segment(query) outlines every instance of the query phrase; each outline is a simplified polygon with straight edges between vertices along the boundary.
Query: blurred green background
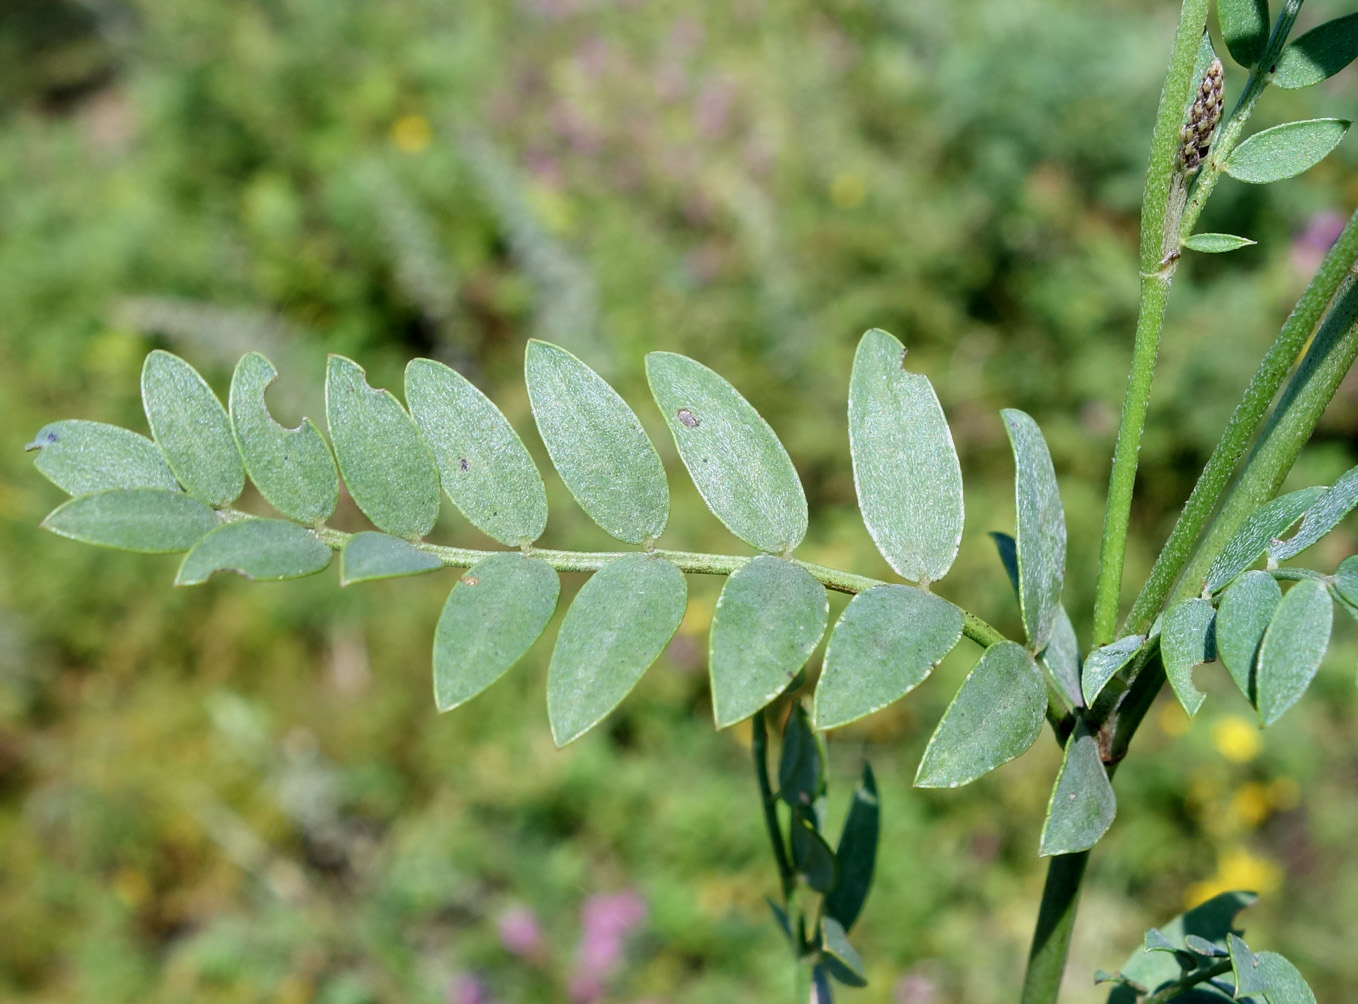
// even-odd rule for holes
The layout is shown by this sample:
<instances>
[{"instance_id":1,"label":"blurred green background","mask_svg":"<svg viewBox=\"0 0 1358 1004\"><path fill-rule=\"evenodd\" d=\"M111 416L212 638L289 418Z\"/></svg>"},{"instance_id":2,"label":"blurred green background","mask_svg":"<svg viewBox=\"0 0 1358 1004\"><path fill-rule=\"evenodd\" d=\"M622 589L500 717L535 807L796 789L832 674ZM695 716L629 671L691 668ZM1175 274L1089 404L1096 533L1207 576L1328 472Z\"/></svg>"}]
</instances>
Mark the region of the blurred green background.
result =
<instances>
[{"instance_id":1,"label":"blurred green background","mask_svg":"<svg viewBox=\"0 0 1358 1004\"><path fill-rule=\"evenodd\" d=\"M690 615L665 656L606 724L563 752L552 749L541 692L550 639L471 707L437 717L429 692L431 630L453 573L339 590L331 574L289 584L169 588L176 560L97 551L36 529L62 495L35 473L20 447L48 420L79 416L142 428L137 377L146 351L164 345L191 359L223 393L236 357L260 348L284 374L271 400L285 422L318 412L325 353L350 354L390 387L411 355L453 363L499 401L541 460L519 368L527 337L561 342L609 377L637 408L672 468L675 508L664 546L745 552L701 506L644 391L643 353L666 348L699 357L741 387L789 445L813 507L803 558L885 576L855 510L843 404L854 343L868 326L892 330L934 382L955 430L969 493L963 553L942 590L1013 633L1018 619L986 532L1012 528L1011 467L997 409L1026 408L1048 434L1073 535L1066 598L1084 635L1110 445L1135 321L1137 216L1149 132L1176 12L1170 2L1043 0L385 0L5 0L0 5L0 598L0 998L36 1002L721 1002L789 999L791 966L761 898L775 890L748 765L748 726L714 734L705 684L705 633L720 581L692 576ZM1206 674L1212 698L1192 727L1171 700L1155 708L1118 780L1121 814L1096 854L1069 972L1069 1001L1094 1002L1093 968L1115 968L1148 927L1222 887L1256 888L1265 896L1246 918L1254 946L1284 951L1331 1001L1358 979L1356 631L1345 618L1312 695L1265 735L1221 674ZM864 755L875 765L886 805L879 881L856 935L873 982L848 1001L986 1004L1014 999L1044 869L1035 848L1058 750L1050 742L964 791L911 790L920 749L975 652L966 642L912 697L831 737L832 818L839 818ZM1260 246L1186 261L1174 293L1145 448L1126 579L1138 583L1255 363L1358 195L1358 149L1352 140L1303 179L1260 189L1225 181L1202 227L1248 235ZM577 984L583 908L623 898L646 909L599 998ZM1330 479L1358 460L1358 381L1348 380L1292 479L1299 485ZM1354 113L1357 73L1305 91L1269 94L1261 121ZM552 546L608 546L552 476ZM1306 556L1327 572L1356 545L1353 520ZM435 538L474 545L484 541L449 511ZM1349 8L1338 0L1311 0L1302 28Z\"/></svg>"}]
</instances>

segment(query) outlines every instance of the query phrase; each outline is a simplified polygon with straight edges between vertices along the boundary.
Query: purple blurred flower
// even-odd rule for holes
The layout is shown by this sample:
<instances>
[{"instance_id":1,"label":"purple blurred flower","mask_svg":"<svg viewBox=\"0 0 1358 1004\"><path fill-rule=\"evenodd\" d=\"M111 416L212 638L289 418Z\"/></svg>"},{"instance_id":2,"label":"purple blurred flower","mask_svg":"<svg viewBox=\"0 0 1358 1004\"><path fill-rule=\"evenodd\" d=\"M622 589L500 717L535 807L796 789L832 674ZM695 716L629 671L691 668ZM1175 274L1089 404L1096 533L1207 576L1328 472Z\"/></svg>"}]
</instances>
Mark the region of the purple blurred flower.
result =
<instances>
[{"instance_id":1,"label":"purple blurred flower","mask_svg":"<svg viewBox=\"0 0 1358 1004\"><path fill-rule=\"evenodd\" d=\"M1339 235L1347 221L1344 216L1331 210L1325 210L1312 215L1303 231L1292 240L1291 256L1294 266L1301 272L1308 275L1316 269Z\"/></svg>"},{"instance_id":2,"label":"purple blurred flower","mask_svg":"<svg viewBox=\"0 0 1358 1004\"><path fill-rule=\"evenodd\" d=\"M535 914L527 907L513 907L503 913L498 920L498 932L502 943L507 950L526 959L535 959L541 955L544 948L542 932Z\"/></svg>"},{"instance_id":3,"label":"purple blurred flower","mask_svg":"<svg viewBox=\"0 0 1358 1004\"><path fill-rule=\"evenodd\" d=\"M924 975L917 973L907 973L898 980L893 989L893 1001L897 1004L931 1004L937 999L937 988L933 980Z\"/></svg>"},{"instance_id":4,"label":"purple blurred flower","mask_svg":"<svg viewBox=\"0 0 1358 1004\"><path fill-rule=\"evenodd\" d=\"M445 998L448 1004L495 1004L488 989L475 977L466 973L461 973L451 977L445 993Z\"/></svg>"},{"instance_id":5,"label":"purple blurred flower","mask_svg":"<svg viewBox=\"0 0 1358 1004\"><path fill-rule=\"evenodd\" d=\"M582 934L577 950L574 971L570 981L570 997L579 1004L590 1004L602 998L608 978L615 972L621 962L627 938L647 916L646 901L633 890L624 890L619 893L590 896L581 910Z\"/></svg>"}]
</instances>

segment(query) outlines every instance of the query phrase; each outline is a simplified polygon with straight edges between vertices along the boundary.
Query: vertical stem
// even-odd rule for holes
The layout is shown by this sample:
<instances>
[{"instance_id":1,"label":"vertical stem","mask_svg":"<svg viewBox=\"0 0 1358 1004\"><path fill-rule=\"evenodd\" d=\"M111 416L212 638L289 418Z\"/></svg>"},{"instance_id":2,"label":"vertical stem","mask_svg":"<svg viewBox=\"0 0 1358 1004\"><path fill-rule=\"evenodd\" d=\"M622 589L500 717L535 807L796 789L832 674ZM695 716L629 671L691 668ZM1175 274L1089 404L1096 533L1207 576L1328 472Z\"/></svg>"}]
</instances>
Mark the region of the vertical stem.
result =
<instances>
[{"instance_id":1,"label":"vertical stem","mask_svg":"<svg viewBox=\"0 0 1358 1004\"><path fill-rule=\"evenodd\" d=\"M1050 862L1019 1004L1050 1004L1057 1000L1074 926L1084 872L1089 858L1089 850L1074 854L1054 856Z\"/></svg>"},{"instance_id":2,"label":"vertical stem","mask_svg":"<svg viewBox=\"0 0 1358 1004\"><path fill-rule=\"evenodd\" d=\"M772 847L776 866L778 870L785 910L789 907L791 895L795 887L795 876L788 857L777 815L776 802L768 775L767 750L767 729L765 713L762 709L754 715L752 725L752 752L765 825Z\"/></svg>"}]
</instances>

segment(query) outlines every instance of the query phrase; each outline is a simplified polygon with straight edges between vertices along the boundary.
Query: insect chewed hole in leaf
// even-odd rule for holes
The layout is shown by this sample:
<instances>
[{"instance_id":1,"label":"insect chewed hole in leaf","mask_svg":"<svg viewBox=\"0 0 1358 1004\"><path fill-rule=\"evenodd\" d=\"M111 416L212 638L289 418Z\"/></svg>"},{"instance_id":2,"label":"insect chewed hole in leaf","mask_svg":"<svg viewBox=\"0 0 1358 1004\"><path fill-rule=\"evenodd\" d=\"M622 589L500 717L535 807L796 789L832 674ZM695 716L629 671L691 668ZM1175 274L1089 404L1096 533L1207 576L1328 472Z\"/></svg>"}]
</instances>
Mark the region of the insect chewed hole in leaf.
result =
<instances>
[{"instance_id":1,"label":"insect chewed hole in leaf","mask_svg":"<svg viewBox=\"0 0 1358 1004\"><path fill-rule=\"evenodd\" d=\"M697 428L701 421L687 408L682 408L677 411L677 417L681 424L688 428Z\"/></svg>"}]
</instances>

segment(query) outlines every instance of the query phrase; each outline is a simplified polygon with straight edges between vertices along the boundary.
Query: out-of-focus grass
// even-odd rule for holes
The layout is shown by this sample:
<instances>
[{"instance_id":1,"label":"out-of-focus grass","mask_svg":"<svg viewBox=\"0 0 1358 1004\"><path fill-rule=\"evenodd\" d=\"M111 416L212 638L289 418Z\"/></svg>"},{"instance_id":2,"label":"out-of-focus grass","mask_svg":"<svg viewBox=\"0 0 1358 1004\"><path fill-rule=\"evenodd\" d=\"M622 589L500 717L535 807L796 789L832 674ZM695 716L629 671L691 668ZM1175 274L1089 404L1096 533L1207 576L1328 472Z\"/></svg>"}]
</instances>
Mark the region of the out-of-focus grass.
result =
<instances>
[{"instance_id":1,"label":"out-of-focus grass","mask_svg":"<svg viewBox=\"0 0 1358 1004\"><path fill-rule=\"evenodd\" d=\"M564 343L612 378L674 461L643 384L642 355L657 347L696 355L741 386L788 443L813 503L806 558L886 575L854 511L843 404L854 341L870 325L894 331L933 380L953 424L968 486L967 537L944 591L1011 631L1017 619L984 532L1012 524L1011 469L995 410L1012 404L1034 413L1052 444L1073 534L1067 599L1083 628L1111 438L1134 318L1136 214L1149 127L1174 12L1124 0L733 4L548 1L342 5L323 0L24 3L0 9L0 107L0 426L11 433L0 468L0 996L18 1001L440 1001L469 972L503 1001L561 1001L589 895L634 887L650 907L611 999L681 1002L786 999L791 974L761 898L775 887L754 805L744 727L714 734L705 690L705 630L719 582L695 579L682 633L617 714L566 752L552 750L541 699L547 642L472 707L436 717L429 694L429 639L452 574L338 590L331 575L278 586L229 581L172 591L173 560L99 552L40 533L37 522L59 499L18 449L43 422L63 416L140 425L137 371L149 347L173 346L223 385L237 355L261 347L284 371L274 402L284 420L317 413L324 352L351 353L388 386L415 353L452 361L493 394L538 453L519 370L524 340L536 335ZM1121 816L1098 853L1071 965L1071 1001L1092 1001L1091 970L1115 967L1146 927L1227 883L1260 886L1251 939L1293 956L1325 1000L1358 977L1346 935L1358 926L1358 860L1351 855L1354 626L1344 622L1312 696L1261 738L1222 679L1192 729L1172 704L1157 708L1118 780ZM873 984L848 999L985 1003L1012 999L1043 873L1035 842L1057 753L1050 743L960 793L909 789L921 746L974 654L964 646L910 699L832 737L832 816L842 812L862 755L876 766L886 810L880 880L858 934ZM1171 309L1129 552L1128 581L1143 574L1240 388L1323 248L1324 215L1358 203L1354 154L1349 143L1304 179L1259 190L1227 181L1203 226L1257 238L1259 247L1185 264ZM1358 387L1348 384L1294 477L1297 485L1330 479L1357 460ZM674 514L665 545L738 550L673 466ZM1269 96L1262 119L1345 113L1356 93L1351 74L1308 91ZM496 920L516 906L537 912L549 950L529 965L499 943ZM608 546L552 477L552 544ZM1315 550L1324 570L1355 549L1352 523ZM451 511L439 539L479 540ZM1340 8L1314 0L1308 23Z\"/></svg>"}]
</instances>

